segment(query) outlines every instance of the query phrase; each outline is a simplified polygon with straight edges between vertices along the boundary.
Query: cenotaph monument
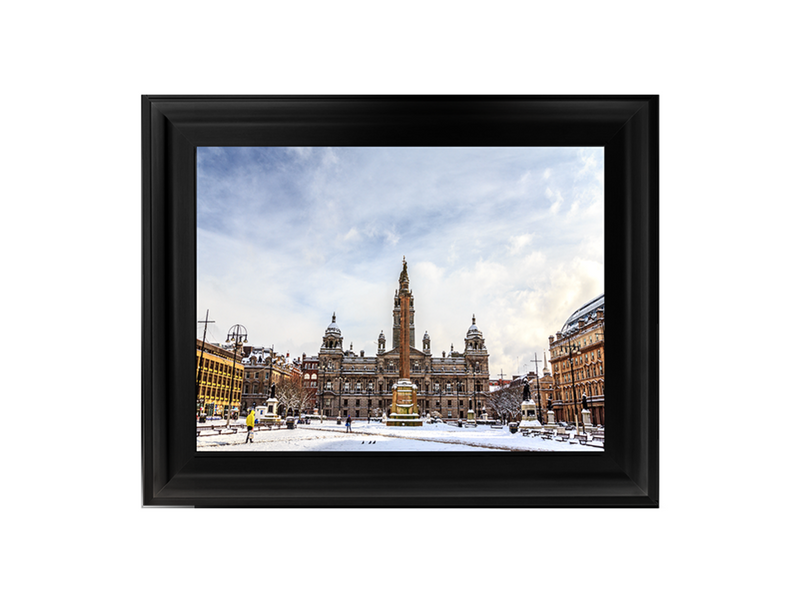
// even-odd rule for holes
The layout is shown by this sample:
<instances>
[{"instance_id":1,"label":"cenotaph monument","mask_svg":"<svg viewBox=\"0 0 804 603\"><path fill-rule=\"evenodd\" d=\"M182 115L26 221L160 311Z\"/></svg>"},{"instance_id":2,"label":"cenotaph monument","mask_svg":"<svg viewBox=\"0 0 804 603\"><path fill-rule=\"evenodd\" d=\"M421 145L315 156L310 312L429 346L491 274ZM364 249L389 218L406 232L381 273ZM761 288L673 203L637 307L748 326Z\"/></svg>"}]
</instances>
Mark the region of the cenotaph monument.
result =
<instances>
[{"instance_id":1,"label":"cenotaph monument","mask_svg":"<svg viewBox=\"0 0 804 603\"><path fill-rule=\"evenodd\" d=\"M410 379L410 304L411 294L406 262L403 255L403 267L399 280L400 320L401 324L399 346L399 379L392 387L392 401L389 415L386 421L387 426L422 426L423 422L419 414L417 402L417 388Z\"/></svg>"}]
</instances>

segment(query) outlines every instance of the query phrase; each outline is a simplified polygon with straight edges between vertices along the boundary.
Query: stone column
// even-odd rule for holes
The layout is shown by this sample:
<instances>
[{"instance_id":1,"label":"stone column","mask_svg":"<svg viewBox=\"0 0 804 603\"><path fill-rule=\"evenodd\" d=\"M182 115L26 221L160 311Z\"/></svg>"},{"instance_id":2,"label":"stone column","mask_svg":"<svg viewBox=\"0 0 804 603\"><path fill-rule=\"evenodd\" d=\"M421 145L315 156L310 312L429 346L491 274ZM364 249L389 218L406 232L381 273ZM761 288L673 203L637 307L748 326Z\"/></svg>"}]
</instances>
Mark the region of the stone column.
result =
<instances>
[{"instance_id":1,"label":"stone column","mask_svg":"<svg viewBox=\"0 0 804 603\"><path fill-rule=\"evenodd\" d=\"M390 416L385 424L395 426L422 426L422 421L419 416L417 402L417 389L410 379L410 309L411 295L406 263L403 257L403 269L400 275L399 284L400 319L401 323L399 332L400 354L399 380L393 387L393 396Z\"/></svg>"}]
</instances>

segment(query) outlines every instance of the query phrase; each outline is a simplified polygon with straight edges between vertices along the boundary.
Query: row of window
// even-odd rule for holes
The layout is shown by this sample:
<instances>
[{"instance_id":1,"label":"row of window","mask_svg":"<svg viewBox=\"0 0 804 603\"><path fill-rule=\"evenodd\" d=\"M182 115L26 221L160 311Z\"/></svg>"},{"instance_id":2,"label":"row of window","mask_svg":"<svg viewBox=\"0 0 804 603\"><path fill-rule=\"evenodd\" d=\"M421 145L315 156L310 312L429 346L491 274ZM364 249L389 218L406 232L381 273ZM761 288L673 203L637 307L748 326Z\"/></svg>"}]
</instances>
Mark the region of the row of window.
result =
<instances>
[{"instance_id":1,"label":"row of window","mask_svg":"<svg viewBox=\"0 0 804 603\"><path fill-rule=\"evenodd\" d=\"M443 404L447 407L452 407L454 406L462 408L465 406L465 400L460 399L456 401L452 400L445 400ZM344 407L348 406L361 407L361 399L356 399L351 401L348 399L344 399L342 403ZM421 406L428 409L440 405L439 401L422 401ZM378 406L391 405L391 400L385 400L380 402ZM324 405L328 407L331 406L331 401L327 401ZM370 408L374 405L369 401L366 406ZM455 404L452 402L458 402Z\"/></svg>"},{"instance_id":2,"label":"row of window","mask_svg":"<svg viewBox=\"0 0 804 603\"><path fill-rule=\"evenodd\" d=\"M206 376L210 373L220 373L224 375L231 375L232 371L231 369L231 365L227 365L219 363L209 363L205 359L203 368L202 375ZM242 377L243 373L242 369L237 369L235 373L236 377Z\"/></svg>"},{"instance_id":3,"label":"row of window","mask_svg":"<svg viewBox=\"0 0 804 603\"><path fill-rule=\"evenodd\" d=\"M203 369L210 370L231 374L232 366L231 361L227 362L220 359L204 356L203 361ZM237 369L236 375L241 376L242 374L242 369Z\"/></svg>"},{"instance_id":4,"label":"row of window","mask_svg":"<svg viewBox=\"0 0 804 603\"><path fill-rule=\"evenodd\" d=\"M472 367L461 364L459 365L450 365L439 367L431 367L429 371L435 373L442 372L469 372ZM417 361L411 362L411 372L424 372L426 367L421 366ZM387 372L392 372L398 370L397 364L393 362L389 362L383 369ZM362 372L365 370L361 367L355 367L345 366L341 368L347 372ZM328 362L321 370L325 370L331 372L338 370L332 362ZM483 368L477 371L483 373Z\"/></svg>"},{"instance_id":5,"label":"row of window","mask_svg":"<svg viewBox=\"0 0 804 603\"><path fill-rule=\"evenodd\" d=\"M580 356L574 356L572 359L572 365L575 366L584 363L594 362L595 358L595 352L584 354L582 359ZM570 364L570 360L565 360L560 363L560 367L565 369L569 368ZM597 359L600 360L602 359L602 355L601 350L597 350Z\"/></svg>"},{"instance_id":6,"label":"row of window","mask_svg":"<svg viewBox=\"0 0 804 603\"><path fill-rule=\"evenodd\" d=\"M603 364L595 364L585 368L578 369L572 372L557 375L559 384L571 383L573 376L573 372L574 372L575 379L587 379L595 377L602 377L604 374Z\"/></svg>"},{"instance_id":7,"label":"row of window","mask_svg":"<svg viewBox=\"0 0 804 603\"><path fill-rule=\"evenodd\" d=\"M576 386L577 391L578 401L584 394L587 396L601 396L605 395L605 385L602 383L594 383L590 384L585 384L581 386ZM558 400L563 401L573 401L573 396L572 387L557 391Z\"/></svg>"},{"instance_id":8,"label":"row of window","mask_svg":"<svg viewBox=\"0 0 804 603\"><path fill-rule=\"evenodd\" d=\"M585 337L581 340L581 347L585 347L594 343L599 343L602 339L602 333L594 333L594 342L591 336ZM551 356L555 357L559 355L568 354L569 352L569 348L567 345L555 346L551 351ZM572 344L575 345L578 340L573 340Z\"/></svg>"},{"instance_id":9,"label":"row of window","mask_svg":"<svg viewBox=\"0 0 804 603\"><path fill-rule=\"evenodd\" d=\"M231 395L235 400L239 399L239 388L236 386L233 393L226 387L202 387L199 390L199 397L205 399L223 399L228 400Z\"/></svg>"},{"instance_id":10,"label":"row of window","mask_svg":"<svg viewBox=\"0 0 804 603\"><path fill-rule=\"evenodd\" d=\"M202 373L201 384L227 387L231 386L231 378L220 375L211 375ZM235 378L236 387L242 380Z\"/></svg>"},{"instance_id":11,"label":"row of window","mask_svg":"<svg viewBox=\"0 0 804 603\"><path fill-rule=\"evenodd\" d=\"M447 383L443 391L449 394L456 390L459 393L465 393L465 388L464 383L459 382L455 388L452 383ZM479 393L484 391L482 383L476 382L474 386L474 392ZM333 385L331 380L327 380L324 386L324 391L333 391ZM432 393L443 393L439 383L433 383ZM348 393L352 390L349 382L344 382L342 392ZM355 384L354 392L359 393L363 390L360 382ZM422 388L421 393L427 394L431 393L428 383ZM385 391L389 393L392 391L392 382L387 382ZM374 393L374 384L370 382L366 391ZM418 383L416 386L421 387Z\"/></svg>"},{"instance_id":12,"label":"row of window","mask_svg":"<svg viewBox=\"0 0 804 603\"><path fill-rule=\"evenodd\" d=\"M260 379L269 380L269 372L246 372L246 379ZM276 370L272 371L276 379L286 379L291 377L286 374ZM309 378L308 375L304 377ZM316 378L315 376L312 378Z\"/></svg>"}]
</instances>

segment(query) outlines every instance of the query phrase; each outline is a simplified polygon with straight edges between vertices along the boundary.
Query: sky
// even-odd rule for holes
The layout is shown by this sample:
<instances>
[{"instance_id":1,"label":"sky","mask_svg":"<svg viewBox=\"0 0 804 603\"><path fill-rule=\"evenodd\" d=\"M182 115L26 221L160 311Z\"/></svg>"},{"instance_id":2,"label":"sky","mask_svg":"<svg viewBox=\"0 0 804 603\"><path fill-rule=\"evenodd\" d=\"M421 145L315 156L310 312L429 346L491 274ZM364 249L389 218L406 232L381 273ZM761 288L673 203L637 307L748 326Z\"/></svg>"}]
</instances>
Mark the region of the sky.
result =
<instances>
[{"instance_id":1,"label":"sky","mask_svg":"<svg viewBox=\"0 0 804 603\"><path fill-rule=\"evenodd\" d=\"M490 374L511 377L534 369L534 356L542 360L549 336L559 330L574 310L604 292L603 148L490 148L228 147L197 149L197 316L201 321L209 309L208 341L223 343L230 328L239 323L247 329L249 345L270 347L294 357L317 355L334 311L346 348L375 356L378 336L383 331L391 348L393 299L405 256L415 303L416 349L427 331L434 355L464 350L464 338L474 316L488 348Z\"/></svg>"}]
</instances>

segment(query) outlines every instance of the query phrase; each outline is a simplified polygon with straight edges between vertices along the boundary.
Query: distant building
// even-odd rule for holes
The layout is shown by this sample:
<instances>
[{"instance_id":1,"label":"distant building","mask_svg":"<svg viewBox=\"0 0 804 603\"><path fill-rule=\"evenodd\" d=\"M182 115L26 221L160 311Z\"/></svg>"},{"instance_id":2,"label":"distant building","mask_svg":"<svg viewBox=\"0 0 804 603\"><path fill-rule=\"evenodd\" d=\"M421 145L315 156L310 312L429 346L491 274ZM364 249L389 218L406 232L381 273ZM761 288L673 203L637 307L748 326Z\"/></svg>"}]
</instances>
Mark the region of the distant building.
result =
<instances>
[{"instance_id":1,"label":"distant building","mask_svg":"<svg viewBox=\"0 0 804 603\"><path fill-rule=\"evenodd\" d=\"M500 388L509 386L513 381L510 379L491 379L489 382L490 388Z\"/></svg>"},{"instance_id":2,"label":"distant building","mask_svg":"<svg viewBox=\"0 0 804 603\"><path fill-rule=\"evenodd\" d=\"M366 356L365 351L344 350L342 333L333 314L331 323L326 329L318 356L317 374L319 405L325 416L379 417L388 412L392 398L392 386L399 380L400 342L400 329L409 328L411 343L415 341L415 327L412 295L410 299L410 325L400 325L400 304L398 290L394 298L392 339L393 347L386 351L386 338L383 332L379 334L376 356ZM483 335L476 325L474 316L464 339L465 344L463 352L442 352L441 358L432 356L430 336L425 332L420 350L410 346L410 378L416 386L419 412L423 415L437 413L444 418L466 418L469 408L476 409L482 405L482 394L489 390L488 353Z\"/></svg>"},{"instance_id":3,"label":"distant building","mask_svg":"<svg viewBox=\"0 0 804 603\"><path fill-rule=\"evenodd\" d=\"M298 362L289 360L289 356L275 353L271 348L245 345L243 349L243 365L245 374L243 388L243 412L255 406L264 405L271 393L271 387L285 380L301 378L301 369Z\"/></svg>"},{"instance_id":4,"label":"distant building","mask_svg":"<svg viewBox=\"0 0 804 603\"><path fill-rule=\"evenodd\" d=\"M586 395L587 407L590 411L593 424L605 425L605 404L604 295L600 295L577 310L569 317L560 331L549 337L550 351L550 361L553 369L554 389L553 407L557 421L576 421L576 407L579 414L582 408L582 398Z\"/></svg>"},{"instance_id":5,"label":"distant building","mask_svg":"<svg viewBox=\"0 0 804 603\"><path fill-rule=\"evenodd\" d=\"M197 339L196 345L197 363L196 369L201 365L201 375L198 392L199 398L198 402L199 408L209 416L225 416L230 403L236 414L241 409L241 393L243 378L243 365L238 358L234 359L232 352L214 344ZM234 387L232 390L232 377L233 359L234 361Z\"/></svg>"},{"instance_id":6,"label":"distant building","mask_svg":"<svg viewBox=\"0 0 804 603\"><path fill-rule=\"evenodd\" d=\"M553 401L554 389L554 380L550 370L545 362L542 374L538 379L538 384L536 378L530 379L530 389L532 398L537 404L540 402L541 415L545 423L547 418L546 413Z\"/></svg>"},{"instance_id":7,"label":"distant building","mask_svg":"<svg viewBox=\"0 0 804 603\"><path fill-rule=\"evenodd\" d=\"M303 353L301 361L301 365L303 384L306 392L309 392L317 401L318 387L318 356L312 356L308 357Z\"/></svg>"}]
</instances>

